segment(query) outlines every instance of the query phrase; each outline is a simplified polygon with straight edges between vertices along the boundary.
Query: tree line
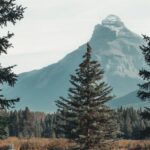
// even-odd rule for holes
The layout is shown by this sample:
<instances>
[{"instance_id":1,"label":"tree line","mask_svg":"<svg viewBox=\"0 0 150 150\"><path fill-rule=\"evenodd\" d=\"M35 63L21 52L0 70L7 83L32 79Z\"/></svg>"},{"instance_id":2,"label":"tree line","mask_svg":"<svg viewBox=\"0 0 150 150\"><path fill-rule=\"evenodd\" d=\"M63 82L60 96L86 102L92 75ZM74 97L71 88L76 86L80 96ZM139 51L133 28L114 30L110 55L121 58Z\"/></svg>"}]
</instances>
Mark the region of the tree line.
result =
<instances>
[{"instance_id":1,"label":"tree line","mask_svg":"<svg viewBox=\"0 0 150 150\"><path fill-rule=\"evenodd\" d=\"M18 110L5 112L1 112L7 119L8 123L5 127L5 131L6 131L8 138L9 136L13 137L15 136L21 138L39 137L48 138L62 138L66 136L59 131L60 129L58 125L59 124L57 116L58 115L57 113L47 114L43 112L35 112L31 111L27 106L24 110ZM140 109L135 109L132 107L128 108L124 108L122 107L115 110L115 111L117 115L117 119L118 127L120 130L120 135L118 135L118 138L125 139L144 139L144 138L141 133L143 130L150 126L150 122L146 120L141 118L141 113L144 112Z\"/></svg>"}]
</instances>

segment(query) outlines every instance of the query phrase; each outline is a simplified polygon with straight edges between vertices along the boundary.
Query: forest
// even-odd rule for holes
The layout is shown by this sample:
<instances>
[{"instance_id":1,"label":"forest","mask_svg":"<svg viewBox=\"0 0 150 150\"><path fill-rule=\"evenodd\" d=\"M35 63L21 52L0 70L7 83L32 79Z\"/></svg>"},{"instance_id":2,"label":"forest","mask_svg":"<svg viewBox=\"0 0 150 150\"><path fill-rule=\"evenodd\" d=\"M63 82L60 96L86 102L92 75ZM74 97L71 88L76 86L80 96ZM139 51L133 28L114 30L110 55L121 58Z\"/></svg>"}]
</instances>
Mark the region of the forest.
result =
<instances>
[{"instance_id":1,"label":"forest","mask_svg":"<svg viewBox=\"0 0 150 150\"><path fill-rule=\"evenodd\" d=\"M28 107L26 107L25 110L18 110L20 111L14 110L16 111L2 112L6 119L7 117L8 124L5 130L7 134L5 135L8 137L29 138L35 137L46 138L62 138L66 136L61 134L60 134L57 120L57 113L47 114L43 112L34 112L30 111ZM118 137L118 138L125 139L129 139L136 140L145 139L142 136L141 132L150 125L150 122L143 119L141 117L142 110L140 109L137 110L131 107L132 108L121 108L123 107L116 109L117 117L117 122L118 122L121 133Z\"/></svg>"}]
</instances>

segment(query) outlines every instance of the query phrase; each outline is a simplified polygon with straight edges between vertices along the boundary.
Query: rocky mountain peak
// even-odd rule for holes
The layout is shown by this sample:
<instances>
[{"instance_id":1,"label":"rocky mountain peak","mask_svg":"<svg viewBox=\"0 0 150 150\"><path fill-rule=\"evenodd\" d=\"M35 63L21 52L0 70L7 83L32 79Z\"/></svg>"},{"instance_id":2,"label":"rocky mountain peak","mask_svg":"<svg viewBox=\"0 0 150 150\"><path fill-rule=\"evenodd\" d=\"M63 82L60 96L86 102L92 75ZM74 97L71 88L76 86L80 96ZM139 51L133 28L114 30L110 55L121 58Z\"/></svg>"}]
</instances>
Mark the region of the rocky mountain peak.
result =
<instances>
[{"instance_id":1,"label":"rocky mountain peak","mask_svg":"<svg viewBox=\"0 0 150 150\"><path fill-rule=\"evenodd\" d=\"M109 15L103 20L102 21L102 25L107 26L111 26L120 27L124 26L124 24L120 18L118 16L114 15Z\"/></svg>"}]
</instances>

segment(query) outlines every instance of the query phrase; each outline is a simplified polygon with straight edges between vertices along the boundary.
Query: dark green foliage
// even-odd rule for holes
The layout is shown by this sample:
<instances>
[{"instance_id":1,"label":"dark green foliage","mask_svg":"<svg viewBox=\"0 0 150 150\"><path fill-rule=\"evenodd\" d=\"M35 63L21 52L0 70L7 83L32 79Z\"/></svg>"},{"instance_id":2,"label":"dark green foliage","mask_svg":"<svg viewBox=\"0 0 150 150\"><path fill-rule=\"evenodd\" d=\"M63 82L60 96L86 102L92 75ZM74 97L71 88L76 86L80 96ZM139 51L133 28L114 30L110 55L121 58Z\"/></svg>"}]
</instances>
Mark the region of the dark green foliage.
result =
<instances>
[{"instance_id":1,"label":"dark green foliage","mask_svg":"<svg viewBox=\"0 0 150 150\"><path fill-rule=\"evenodd\" d=\"M16 81L16 76L17 78L16 74L13 73L11 69L14 67L12 66L6 68L2 68L0 65L0 84L7 83L9 84L7 85L13 86L14 86L14 85ZM0 109L7 109L13 107L15 103L19 101L19 98L13 99L9 99L9 100L5 98L1 93L0 95ZM0 91L1 92L2 92L1 88Z\"/></svg>"},{"instance_id":2,"label":"dark green foliage","mask_svg":"<svg viewBox=\"0 0 150 150\"><path fill-rule=\"evenodd\" d=\"M0 139L3 139L7 137L8 135L7 126L9 122L9 118L7 113L4 111L0 111Z\"/></svg>"},{"instance_id":3,"label":"dark green foliage","mask_svg":"<svg viewBox=\"0 0 150 150\"><path fill-rule=\"evenodd\" d=\"M9 117L9 126L8 124L9 131L9 135L12 136L12 135L17 137L19 134L19 112L15 111L14 112L10 112Z\"/></svg>"},{"instance_id":4,"label":"dark green foliage","mask_svg":"<svg viewBox=\"0 0 150 150\"><path fill-rule=\"evenodd\" d=\"M12 23L14 26L17 21L17 20L21 20L23 17L24 10L25 8L24 9L21 5L17 5L16 3L16 0L0 0L0 27L2 28L8 25L8 23ZM15 34L7 32L9 33L6 36L0 37L0 54L3 53L7 54L7 49L11 47L12 47L12 45L9 41L9 39Z\"/></svg>"},{"instance_id":5,"label":"dark green foliage","mask_svg":"<svg viewBox=\"0 0 150 150\"><path fill-rule=\"evenodd\" d=\"M25 111L23 111L22 120L23 121L22 124L23 125L22 128L23 129L22 132L22 136L25 137L32 137L33 136L34 126L34 121L33 123L34 118L33 113L32 114L28 108L27 106L25 109Z\"/></svg>"},{"instance_id":6,"label":"dark green foliage","mask_svg":"<svg viewBox=\"0 0 150 150\"><path fill-rule=\"evenodd\" d=\"M139 71L139 75L142 77L145 82L143 84L139 84L139 88L140 88L138 92L138 97L142 99L143 100L150 100L150 71L143 69ZM144 45L139 48L141 49L144 56L146 62L149 67L150 63L150 37L144 36L143 36L146 43L146 46Z\"/></svg>"},{"instance_id":7,"label":"dark green foliage","mask_svg":"<svg viewBox=\"0 0 150 150\"><path fill-rule=\"evenodd\" d=\"M142 112L141 115L144 119L149 120L150 118L150 108L145 108L145 111Z\"/></svg>"},{"instance_id":8,"label":"dark green foliage","mask_svg":"<svg viewBox=\"0 0 150 150\"><path fill-rule=\"evenodd\" d=\"M62 124L62 120L61 120L57 118L58 114L55 113L51 114L46 114L42 112L33 112L26 108L25 110L13 111L8 112L4 111L2 112L5 119L4 122L6 123L5 121L9 122L5 127L5 135L8 136L25 137L29 137L31 136L36 137L53 138L58 137L62 138L68 136L68 134L66 135L61 133L60 130L60 126L58 126L58 124ZM116 110L118 126L119 126L121 133L118 137L118 138L131 139L142 139L145 137L141 136L141 131L150 125L150 122L146 120L141 118L141 114L142 110L137 110L133 108L120 108ZM24 117L25 114L28 114L27 117ZM142 135L146 134L143 131ZM3 139L5 136L2 137Z\"/></svg>"},{"instance_id":9,"label":"dark green foliage","mask_svg":"<svg viewBox=\"0 0 150 150\"><path fill-rule=\"evenodd\" d=\"M101 69L101 65L96 61L93 61L91 57L92 50L89 44L87 44L87 51L83 57L83 61L76 70L76 74L71 76L70 81L73 87L69 88L68 98L61 97L56 103L58 107L59 116L58 116L60 120L59 125L60 129L64 134L67 138L72 139L76 142L80 150L86 150L99 148L103 145L104 146L105 141L113 138L116 133L117 129L115 122L115 116L114 111L105 105L105 103L112 99L111 92L112 88L106 84L103 80L104 71Z\"/></svg>"},{"instance_id":10,"label":"dark green foliage","mask_svg":"<svg viewBox=\"0 0 150 150\"><path fill-rule=\"evenodd\" d=\"M46 114L42 112L34 112L30 111L28 107L26 107L25 110L13 111L8 112L5 114L9 117L6 119L9 121L8 128L8 132L9 136L24 137L38 137L55 138L57 135L56 116L56 114Z\"/></svg>"},{"instance_id":11,"label":"dark green foliage","mask_svg":"<svg viewBox=\"0 0 150 150\"><path fill-rule=\"evenodd\" d=\"M56 114L50 114L46 115L46 116L43 123L43 130L42 135L43 137L47 137L56 138L56 127L57 129L56 124Z\"/></svg>"},{"instance_id":12,"label":"dark green foliage","mask_svg":"<svg viewBox=\"0 0 150 150\"><path fill-rule=\"evenodd\" d=\"M131 107L132 108L122 108L122 107L117 110L118 117L118 121L120 125L120 130L122 134L121 133L121 138L128 139L141 139L143 138L143 134L141 134L142 131L150 125L150 122L141 118L141 116L142 110L137 110Z\"/></svg>"},{"instance_id":13,"label":"dark green foliage","mask_svg":"<svg viewBox=\"0 0 150 150\"><path fill-rule=\"evenodd\" d=\"M15 24L17 20L21 20L23 18L24 8L20 5L15 4L16 0L0 0L0 28L2 29L8 25L8 23L12 23L13 25ZM16 81L16 77L18 76L12 72L12 68L15 66L12 66L4 68L3 68L0 63L0 84L2 84L6 83L10 86L14 86L14 85ZM2 53L7 54L7 49L13 46L12 45L9 41L10 39L10 38L15 34L7 32L7 35L3 36L0 37L0 56ZM0 89L0 109L7 109L12 107L16 104L15 103L19 101L19 98L13 99L9 99L9 100L4 97L2 93L2 89ZM4 134L6 133L5 130L6 124L8 123L4 117L5 116L0 116L0 136L6 135Z\"/></svg>"},{"instance_id":14,"label":"dark green foliage","mask_svg":"<svg viewBox=\"0 0 150 150\"><path fill-rule=\"evenodd\" d=\"M12 110L9 114L9 122L10 122L8 126L9 131L9 135L11 136L24 137L41 137L42 132L41 128L42 128L40 123L41 119L45 116L43 113L38 113L38 116L37 114L30 111L28 107L26 107L25 110L21 110L12 112Z\"/></svg>"},{"instance_id":15,"label":"dark green foliage","mask_svg":"<svg viewBox=\"0 0 150 150\"><path fill-rule=\"evenodd\" d=\"M16 0L1 0L0 3L0 25L1 29L6 26L9 22L13 24L15 24L17 20L19 20L23 18L24 9L20 4L19 6L16 4L15 3ZM16 77L18 77L10 70L15 66L9 66L11 67L3 68L0 64L0 84L7 83L11 86L15 86L14 85L16 81ZM8 47L9 48L13 46L12 45L9 41L9 40L13 35L13 33L9 33L8 31L8 34L6 36L0 37L0 54L5 53L6 55ZM1 93L0 95L0 108L3 109L9 108L13 106L16 103L14 102L18 102L19 99L13 99L7 100ZM2 91L1 89L0 92Z\"/></svg>"},{"instance_id":16,"label":"dark green foliage","mask_svg":"<svg viewBox=\"0 0 150 150\"><path fill-rule=\"evenodd\" d=\"M142 99L141 100L145 101L146 100L150 101L150 70L146 69L143 69L139 71L139 75L143 78L144 82L143 84L139 84L139 88L140 88L137 94L138 94L138 97ZM146 44L141 46L140 49L141 49L145 59L145 61L149 67L150 65L150 37L143 35L145 36L143 36L146 43ZM143 118L148 119L150 120L150 109L148 108L146 108L144 112L141 114ZM150 129L149 127L144 131L143 130L142 134L145 134L145 136L150 136Z\"/></svg>"},{"instance_id":17,"label":"dark green foliage","mask_svg":"<svg viewBox=\"0 0 150 150\"><path fill-rule=\"evenodd\" d=\"M142 118L148 121L150 121L150 108L147 108L146 106L145 110L141 113ZM150 123L149 126L146 127L146 129L141 131L141 135L144 137L149 137L150 135Z\"/></svg>"},{"instance_id":18,"label":"dark green foliage","mask_svg":"<svg viewBox=\"0 0 150 150\"><path fill-rule=\"evenodd\" d=\"M0 20L0 24L1 28L3 26L7 26L8 22L10 22L14 24L15 24L17 20L21 20L23 17L24 8L20 5L18 5L16 4L16 0L1 0L0 3L0 15L1 13Z\"/></svg>"}]
</instances>

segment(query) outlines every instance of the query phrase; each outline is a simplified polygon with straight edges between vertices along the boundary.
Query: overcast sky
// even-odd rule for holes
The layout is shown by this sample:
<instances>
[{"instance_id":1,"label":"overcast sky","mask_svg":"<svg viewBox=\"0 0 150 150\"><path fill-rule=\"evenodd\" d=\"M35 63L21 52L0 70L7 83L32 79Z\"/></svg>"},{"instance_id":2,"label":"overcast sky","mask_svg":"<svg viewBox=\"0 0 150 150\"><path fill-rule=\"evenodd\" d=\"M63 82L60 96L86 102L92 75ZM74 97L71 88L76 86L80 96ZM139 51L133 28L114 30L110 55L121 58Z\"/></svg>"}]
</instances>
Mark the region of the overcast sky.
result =
<instances>
[{"instance_id":1,"label":"overcast sky","mask_svg":"<svg viewBox=\"0 0 150 150\"><path fill-rule=\"evenodd\" d=\"M9 30L15 33L15 37L11 40L15 48L9 50L7 55L1 56L1 61L3 66L15 64L19 65L13 70L18 73L40 68L56 62L64 57L68 53L74 50L79 46L84 43L88 41L92 34L95 25L101 22L104 18L110 14L114 14L120 17L127 27L131 30L139 34L145 34L150 35L150 0L41 0L18 0L18 2L27 8L24 15L24 19L19 22L14 26L10 25L5 31Z\"/></svg>"}]
</instances>

